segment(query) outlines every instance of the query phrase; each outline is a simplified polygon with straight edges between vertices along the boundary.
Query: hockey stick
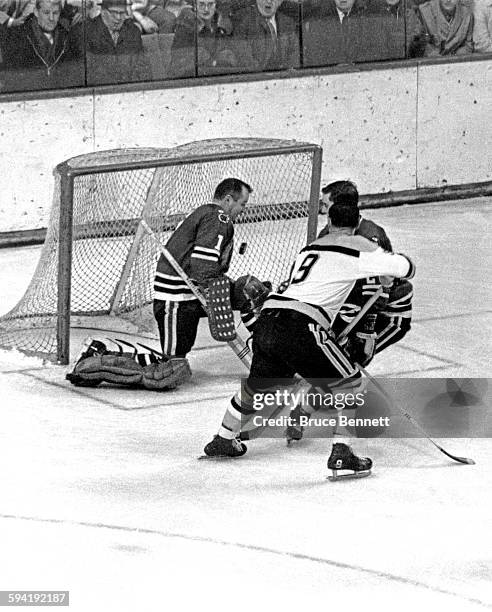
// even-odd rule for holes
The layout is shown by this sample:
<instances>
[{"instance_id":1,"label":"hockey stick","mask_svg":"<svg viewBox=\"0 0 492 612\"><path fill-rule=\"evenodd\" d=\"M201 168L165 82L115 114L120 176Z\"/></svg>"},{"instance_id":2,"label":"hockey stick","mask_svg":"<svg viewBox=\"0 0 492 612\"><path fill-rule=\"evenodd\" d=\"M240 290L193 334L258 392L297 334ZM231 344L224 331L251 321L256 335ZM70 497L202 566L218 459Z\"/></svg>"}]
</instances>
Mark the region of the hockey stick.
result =
<instances>
[{"instance_id":1,"label":"hockey stick","mask_svg":"<svg viewBox=\"0 0 492 612\"><path fill-rule=\"evenodd\" d=\"M397 410L428 440L440 451L451 459L462 464L474 465L475 461L472 459L453 455L445 450L443 447L438 444L431 438L414 418L405 410L401 406L397 405L381 385L377 382L375 378L368 373L361 365L356 364L360 370L366 377Z\"/></svg>"},{"instance_id":2,"label":"hockey stick","mask_svg":"<svg viewBox=\"0 0 492 612\"><path fill-rule=\"evenodd\" d=\"M141 224L144 229L154 241L176 272L186 284L201 304L206 312L208 307L207 302L204 295L188 276L174 257L169 251L161 242L147 222L142 219ZM250 351L249 347L244 342L241 338L237 337L227 342L236 355L249 370L251 364L251 360L249 355Z\"/></svg>"},{"instance_id":3,"label":"hockey stick","mask_svg":"<svg viewBox=\"0 0 492 612\"><path fill-rule=\"evenodd\" d=\"M352 330L354 328L382 294L384 290L381 285L376 292L370 297L358 313L342 331L336 339L337 343L345 339ZM240 436L241 440L249 440L260 436L265 427L260 427L242 432ZM293 393L301 384L307 384L305 380L296 373L294 380ZM275 418L285 407L283 404L275 408L269 418Z\"/></svg>"},{"instance_id":4,"label":"hockey stick","mask_svg":"<svg viewBox=\"0 0 492 612\"><path fill-rule=\"evenodd\" d=\"M381 285L374 294L367 301L356 316L352 320L339 335L335 340L339 343L345 339L352 330L382 294L384 290Z\"/></svg>"}]
</instances>

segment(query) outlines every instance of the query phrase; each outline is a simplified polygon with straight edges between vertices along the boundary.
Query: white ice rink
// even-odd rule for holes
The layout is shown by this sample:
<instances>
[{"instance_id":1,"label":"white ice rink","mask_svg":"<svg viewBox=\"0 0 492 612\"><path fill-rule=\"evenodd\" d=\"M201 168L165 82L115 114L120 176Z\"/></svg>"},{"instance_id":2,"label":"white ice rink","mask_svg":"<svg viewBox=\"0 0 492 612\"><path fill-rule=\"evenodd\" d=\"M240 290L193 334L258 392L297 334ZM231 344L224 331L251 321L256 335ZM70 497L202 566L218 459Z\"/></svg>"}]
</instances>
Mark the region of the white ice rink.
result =
<instances>
[{"instance_id":1,"label":"white ice rink","mask_svg":"<svg viewBox=\"0 0 492 612\"><path fill-rule=\"evenodd\" d=\"M366 479L333 483L326 480L330 440L307 439L289 449L280 439L250 441L246 457L232 461L196 461L205 443L211 439L244 370L226 347L217 346L204 332L190 359L194 373L192 381L173 392L161 393L111 388L77 389L63 380L66 369L7 351L0 351L0 373L2 388L0 447L0 590L70 590L70 610L81 612L119 612L261 610L319 610L374 611L441 610L463 612L492 608L492 446L489 438L439 440L452 453L475 458L476 466L453 464L424 438L354 440L354 449L374 458L374 474ZM414 324L404 341L380 355L370 367L371 374L399 377L487 378L491 361L490 290L490 199L473 200L365 211L365 215L384 226L396 249L412 255L416 263ZM40 247L0 250L1 313L6 312L22 296L37 262Z\"/></svg>"}]
</instances>

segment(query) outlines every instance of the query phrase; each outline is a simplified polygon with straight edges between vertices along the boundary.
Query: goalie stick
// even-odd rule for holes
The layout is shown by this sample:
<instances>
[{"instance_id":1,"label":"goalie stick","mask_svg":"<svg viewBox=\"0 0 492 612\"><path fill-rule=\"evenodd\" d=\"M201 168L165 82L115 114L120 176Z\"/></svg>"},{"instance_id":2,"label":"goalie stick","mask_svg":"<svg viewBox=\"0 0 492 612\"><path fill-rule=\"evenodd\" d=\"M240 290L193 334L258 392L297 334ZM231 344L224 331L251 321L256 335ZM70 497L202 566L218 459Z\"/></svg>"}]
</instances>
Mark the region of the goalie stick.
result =
<instances>
[{"instance_id":1,"label":"goalie stick","mask_svg":"<svg viewBox=\"0 0 492 612\"><path fill-rule=\"evenodd\" d=\"M394 402L390 395L385 390L363 367L356 363L360 370L374 385L391 404L394 407L428 440L440 451L451 459L462 464L472 465L476 464L474 460L469 458L457 456L450 453L432 439L415 419L405 410L400 406Z\"/></svg>"},{"instance_id":2,"label":"goalie stick","mask_svg":"<svg viewBox=\"0 0 492 612\"><path fill-rule=\"evenodd\" d=\"M187 285L195 296L200 302L206 312L208 308L207 302L204 295L196 285L192 281L184 271L180 265L166 247L162 243L148 224L143 218L140 223L144 229L154 241L176 272ZM250 349L241 338L237 337L227 342L236 355L249 370L251 364Z\"/></svg>"}]
</instances>

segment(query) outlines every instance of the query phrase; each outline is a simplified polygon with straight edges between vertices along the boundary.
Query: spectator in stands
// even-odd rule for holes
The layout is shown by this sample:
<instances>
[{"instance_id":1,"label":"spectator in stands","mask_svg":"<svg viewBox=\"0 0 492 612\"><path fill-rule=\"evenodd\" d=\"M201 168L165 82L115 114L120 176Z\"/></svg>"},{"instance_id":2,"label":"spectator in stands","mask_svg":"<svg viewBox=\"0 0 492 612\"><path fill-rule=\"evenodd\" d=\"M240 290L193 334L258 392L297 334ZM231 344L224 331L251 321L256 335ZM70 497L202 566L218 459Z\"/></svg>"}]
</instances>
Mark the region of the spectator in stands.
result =
<instances>
[{"instance_id":1,"label":"spectator in stands","mask_svg":"<svg viewBox=\"0 0 492 612\"><path fill-rule=\"evenodd\" d=\"M176 18L178 17L181 12L184 8L192 8L191 4L192 0L165 0L165 6L166 10L174 14ZM228 2L230 0L225 0Z\"/></svg>"},{"instance_id":2,"label":"spectator in stands","mask_svg":"<svg viewBox=\"0 0 492 612\"><path fill-rule=\"evenodd\" d=\"M492 53L492 0L475 0L473 12L474 16L474 22L473 39L475 52L482 53Z\"/></svg>"},{"instance_id":3,"label":"spectator in stands","mask_svg":"<svg viewBox=\"0 0 492 612\"><path fill-rule=\"evenodd\" d=\"M232 43L232 23L228 17L216 11L216 2L212 0L196 0L196 11L184 8L178 16L171 54L171 74L175 77L190 77L195 75L197 70L198 76L234 72L237 62ZM195 48L195 38L197 44Z\"/></svg>"},{"instance_id":4,"label":"spectator in stands","mask_svg":"<svg viewBox=\"0 0 492 612\"><path fill-rule=\"evenodd\" d=\"M299 66L299 35L296 21L289 16L277 11L283 0L256 0L255 4L244 8L236 12L233 17L233 34L237 59L242 69L250 71L263 71L285 69Z\"/></svg>"},{"instance_id":5,"label":"spectator in stands","mask_svg":"<svg viewBox=\"0 0 492 612\"><path fill-rule=\"evenodd\" d=\"M375 48L374 16L369 14L364 0L318 0L314 2L307 0L303 5L303 54L305 66L319 66L346 63L359 62L377 59L378 52Z\"/></svg>"},{"instance_id":6,"label":"spectator in stands","mask_svg":"<svg viewBox=\"0 0 492 612\"><path fill-rule=\"evenodd\" d=\"M414 32L416 26L417 18L415 10L415 6L412 0L379 0L371 5L371 12L374 23L374 32L371 37L376 41L377 56L375 59L379 60L390 59L401 59L406 57L408 44L407 39L407 32Z\"/></svg>"},{"instance_id":7,"label":"spectator in stands","mask_svg":"<svg viewBox=\"0 0 492 612\"><path fill-rule=\"evenodd\" d=\"M9 28L22 25L28 16L32 14L34 9L34 4L33 0L0 0L0 25L4 25Z\"/></svg>"},{"instance_id":8,"label":"spectator in stands","mask_svg":"<svg viewBox=\"0 0 492 612\"><path fill-rule=\"evenodd\" d=\"M2 51L5 44L5 39L7 35L8 28L15 27L22 25L27 17L33 12L33 4L32 0L0 0L0 65L3 61L3 55Z\"/></svg>"},{"instance_id":9,"label":"spectator in stands","mask_svg":"<svg viewBox=\"0 0 492 612\"><path fill-rule=\"evenodd\" d=\"M87 21L85 34L87 54L87 84L121 83L150 80L151 76L150 66L144 53L140 30L130 17L129 10L126 0L102 0L100 15ZM83 39L82 27L79 34L82 43Z\"/></svg>"},{"instance_id":10,"label":"spectator in stands","mask_svg":"<svg viewBox=\"0 0 492 612\"><path fill-rule=\"evenodd\" d=\"M3 90L10 91L48 89L71 87L84 85L83 59L75 39L65 26L60 21L62 7L60 0L36 0L32 14L27 17L21 25L9 28L6 33L2 52L3 58Z\"/></svg>"},{"instance_id":11,"label":"spectator in stands","mask_svg":"<svg viewBox=\"0 0 492 612\"><path fill-rule=\"evenodd\" d=\"M165 8L166 0L136 0L132 5L132 13L135 20L145 34L160 33L165 34L169 34L174 32L176 20L176 16L170 11Z\"/></svg>"},{"instance_id":12,"label":"spectator in stands","mask_svg":"<svg viewBox=\"0 0 492 612\"><path fill-rule=\"evenodd\" d=\"M410 51L410 57L428 57L452 55L463 55L471 53L473 49L472 43L473 19L470 7L459 0L431 0L418 5L417 10L418 22L411 42Z\"/></svg>"}]
</instances>

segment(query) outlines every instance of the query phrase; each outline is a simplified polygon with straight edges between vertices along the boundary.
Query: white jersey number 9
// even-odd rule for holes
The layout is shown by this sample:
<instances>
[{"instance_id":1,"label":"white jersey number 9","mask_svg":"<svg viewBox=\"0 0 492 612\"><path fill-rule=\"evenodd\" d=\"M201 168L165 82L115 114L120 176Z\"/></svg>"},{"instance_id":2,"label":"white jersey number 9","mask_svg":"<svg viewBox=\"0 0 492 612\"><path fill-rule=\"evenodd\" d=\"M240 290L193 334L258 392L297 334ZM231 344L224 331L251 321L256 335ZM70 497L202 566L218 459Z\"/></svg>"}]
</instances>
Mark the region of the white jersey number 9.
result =
<instances>
[{"instance_id":1,"label":"white jersey number 9","mask_svg":"<svg viewBox=\"0 0 492 612\"><path fill-rule=\"evenodd\" d=\"M313 266L319 258L319 255L314 253L309 253L304 259L297 270L293 275L290 282L293 284L302 282L306 279L310 272Z\"/></svg>"}]
</instances>

